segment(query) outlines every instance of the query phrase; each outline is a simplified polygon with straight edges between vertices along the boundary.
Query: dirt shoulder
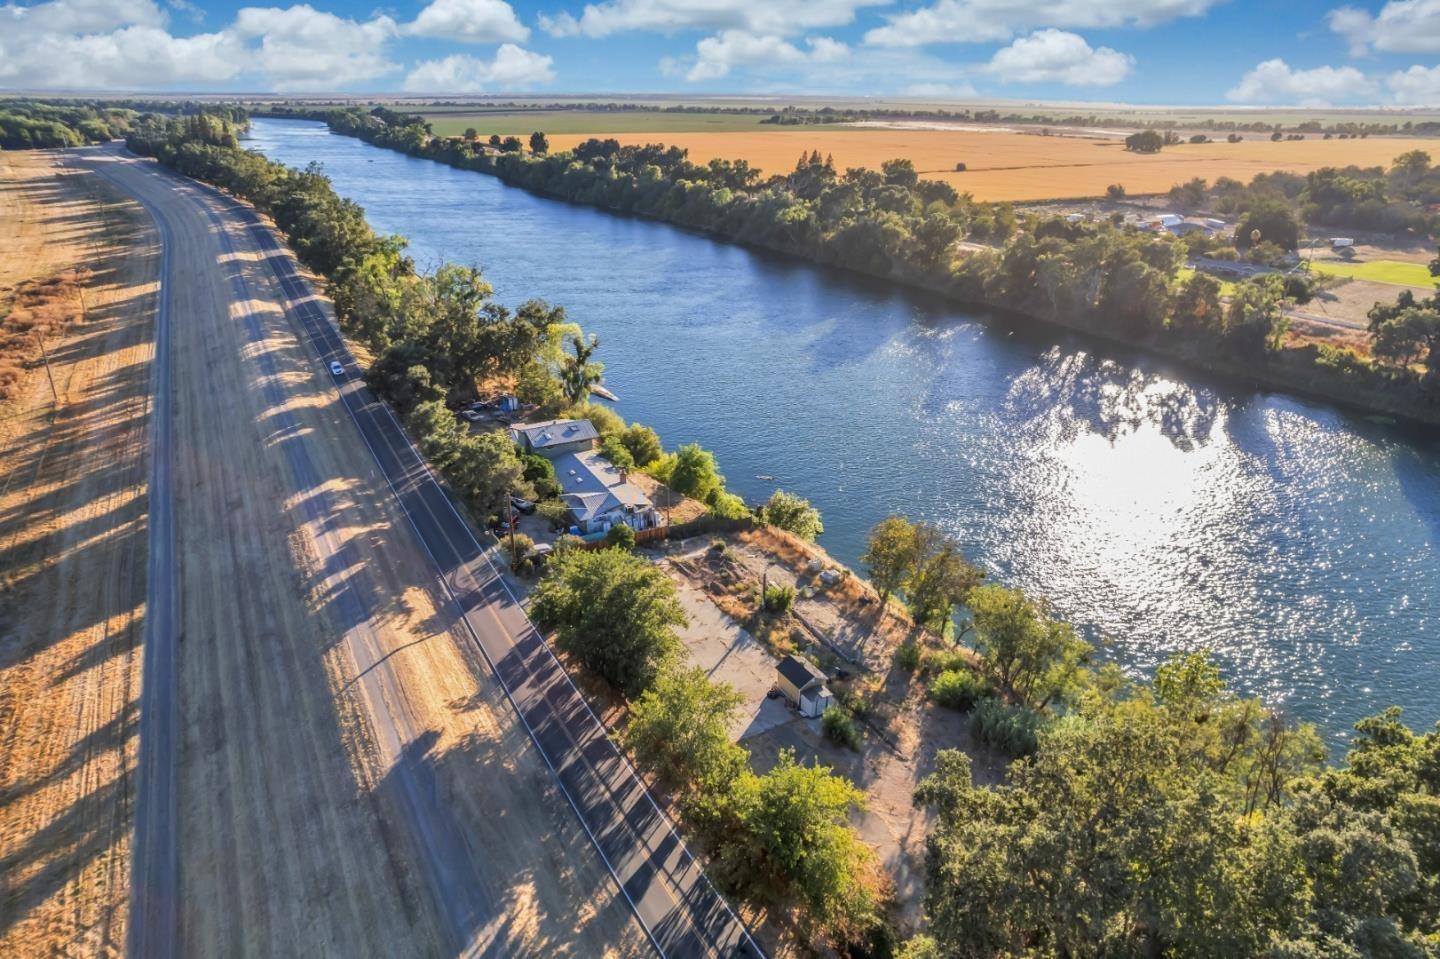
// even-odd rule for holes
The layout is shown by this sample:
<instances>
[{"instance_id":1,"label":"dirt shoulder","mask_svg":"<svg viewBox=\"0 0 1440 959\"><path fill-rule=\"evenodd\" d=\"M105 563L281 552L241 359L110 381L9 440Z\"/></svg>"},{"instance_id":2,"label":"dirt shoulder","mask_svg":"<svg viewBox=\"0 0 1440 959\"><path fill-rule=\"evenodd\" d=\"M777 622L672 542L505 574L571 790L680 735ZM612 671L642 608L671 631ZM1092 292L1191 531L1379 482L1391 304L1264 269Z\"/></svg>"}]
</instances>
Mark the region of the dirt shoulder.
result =
<instances>
[{"instance_id":1,"label":"dirt shoulder","mask_svg":"<svg viewBox=\"0 0 1440 959\"><path fill-rule=\"evenodd\" d=\"M58 403L30 338L23 337L11 353L16 373L0 411L0 653L0 955L105 955L123 952L127 928L130 844L146 557L145 514L149 389L158 252L154 233L136 205L82 170L59 166L61 153L0 152L0 313L29 324L41 313Z\"/></svg>"}]
</instances>

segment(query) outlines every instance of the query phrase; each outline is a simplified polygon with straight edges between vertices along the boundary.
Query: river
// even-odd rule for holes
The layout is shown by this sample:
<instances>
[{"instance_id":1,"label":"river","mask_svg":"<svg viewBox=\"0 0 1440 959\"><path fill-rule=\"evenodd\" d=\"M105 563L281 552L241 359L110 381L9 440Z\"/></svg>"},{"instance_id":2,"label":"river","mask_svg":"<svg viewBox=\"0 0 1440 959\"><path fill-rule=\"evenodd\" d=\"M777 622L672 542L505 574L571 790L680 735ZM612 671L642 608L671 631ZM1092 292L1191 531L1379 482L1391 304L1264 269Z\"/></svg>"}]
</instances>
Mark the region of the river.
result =
<instances>
[{"instance_id":1,"label":"river","mask_svg":"<svg viewBox=\"0 0 1440 959\"><path fill-rule=\"evenodd\" d=\"M1393 702L1415 727L1440 720L1440 441L1433 432L1383 425L1326 404L1237 387L1059 332L984 324L976 314L936 299L648 222L540 198L489 177L383 150L303 121L256 120L247 145L293 167L319 161L339 192L361 203L376 230L404 234L422 268L445 259L480 265L505 304L537 297L566 306L569 317L600 336L607 380L625 417L656 427L668 447L693 440L714 451L732 490L756 502L779 486L809 498L824 514L823 544L838 560L857 565L868 529L894 511L950 530L993 578L1045 597L1126 669L1144 673L1174 650L1213 648L1232 683L1316 724L1337 745L1355 720Z\"/></svg>"}]
</instances>

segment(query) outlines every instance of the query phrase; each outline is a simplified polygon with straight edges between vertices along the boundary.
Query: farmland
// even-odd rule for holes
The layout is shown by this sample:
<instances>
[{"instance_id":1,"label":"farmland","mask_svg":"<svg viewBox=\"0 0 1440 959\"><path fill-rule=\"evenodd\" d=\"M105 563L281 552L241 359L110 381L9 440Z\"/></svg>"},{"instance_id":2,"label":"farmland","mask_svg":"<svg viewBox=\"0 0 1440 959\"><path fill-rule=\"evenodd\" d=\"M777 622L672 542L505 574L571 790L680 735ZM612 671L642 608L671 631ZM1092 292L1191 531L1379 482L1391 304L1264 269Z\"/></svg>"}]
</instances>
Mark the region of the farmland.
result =
<instances>
[{"instance_id":1,"label":"farmland","mask_svg":"<svg viewBox=\"0 0 1440 959\"><path fill-rule=\"evenodd\" d=\"M1031 201L1101 196L1110 184L1121 183L1131 195L1165 192L1175 184L1197 176L1212 181L1221 176L1247 181L1259 173L1281 171L1303 173L1328 166L1387 166L1395 156L1413 149L1437 151L1437 141L1423 138L1314 139L1275 142L1250 136L1241 142L1172 145L1156 155L1129 152L1115 139L959 130L854 128L763 128L748 134L714 132L609 134L624 143L663 142L688 149L692 160L703 163L712 158L745 159L769 174L791 170L800 154L814 150L833 156L837 168L862 166L877 169L884 160L909 157L923 177L943 180L983 201ZM566 149L588 138L585 134L551 134L551 150ZM955 172L957 162L967 165L966 172Z\"/></svg>"},{"instance_id":2,"label":"farmland","mask_svg":"<svg viewBox=\"0 0 1440 959\"><path fill-rule=\"evenodd\" d=\"M491 134L524 136L538 129L552 135L608 136L625 134L696 133L761 133L775 128L760 123L763 117L752 114L705 113L642 111L616 112L458 109L427 111L422 114L437 135L448 136L462 135L467 128L475 128L483 137ZM833 124L809 128L832 130L844 125Z\"/></svg>"}]
</instances>

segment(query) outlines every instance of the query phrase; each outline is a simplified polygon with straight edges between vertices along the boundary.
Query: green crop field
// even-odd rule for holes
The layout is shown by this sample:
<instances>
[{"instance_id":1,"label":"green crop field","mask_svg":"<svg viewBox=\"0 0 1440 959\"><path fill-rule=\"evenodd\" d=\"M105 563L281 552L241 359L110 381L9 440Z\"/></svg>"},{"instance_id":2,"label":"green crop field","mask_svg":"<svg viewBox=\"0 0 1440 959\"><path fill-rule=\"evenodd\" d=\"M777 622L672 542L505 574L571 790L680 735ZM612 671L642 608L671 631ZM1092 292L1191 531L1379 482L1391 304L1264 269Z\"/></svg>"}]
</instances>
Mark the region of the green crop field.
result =
<instances>
[{"instance_id":1,"label":"green crop field","mask_svg":"<svg viewBox=\"0 0 1440 959\"><path fill-rule=\"evenodd\" d=\"M492 134L526 136L537 130L550 134L679 133L713 132L756 132L795 129L760 123L762 116L715 113L693 113L645 111L615 112L526 110L471 110L449 109L423 112L434 133L443 136L461 135L471 126L484 138ZM806 128L835 129L847 126L841 123Z\"/></svg>"},{"instance_id":2,"label":"green crop field","mask_svg":"<svg viewBox=\"0 0 1440 959\"><path fill-rule=\"evenodd\" d=\"M1388 284L1419 287L1431 287L1437 280L1431 276L1426 265L1422 263L1385 260L1372 261L1353 263L1326 261L1314 264L1313 269L1315 273Z\"/></svg>"}]
</instances>

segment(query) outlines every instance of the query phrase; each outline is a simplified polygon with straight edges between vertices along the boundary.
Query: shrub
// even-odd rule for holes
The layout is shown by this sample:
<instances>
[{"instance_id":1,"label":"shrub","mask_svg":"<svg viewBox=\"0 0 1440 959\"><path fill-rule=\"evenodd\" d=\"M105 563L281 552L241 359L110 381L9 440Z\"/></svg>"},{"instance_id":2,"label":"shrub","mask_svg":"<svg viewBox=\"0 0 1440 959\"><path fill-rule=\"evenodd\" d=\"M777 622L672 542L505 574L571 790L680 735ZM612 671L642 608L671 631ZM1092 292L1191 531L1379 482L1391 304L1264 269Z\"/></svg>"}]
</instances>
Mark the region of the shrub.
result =
<instances>
[{"instance_id":1,"label":"shrub","mask_svg":"<svg viewBox=\"0 0 1440 959\"><path fill-rule=\"evenodd\" d=\"M1043 721L1041 716L1030 708L1020 705L1007 705L991 697L979 701L974 708L971 718L971 729L980 741L1012 758L1019 758L1033 754L1038 747L1038 733Z\"/></svg>"},{"instance_id":2,"label":"shrub","mask_svg":"<svg viewBox=\"0 0 1440 959\"><path fill-rule=\"evenodd\" d=\"M625 426L623 418L608 407L590 403L586 403L572 411L577 415L590 421L602 438L621 432Z\"/></svg>"},{"instance_id":3,"label":"shrub","mask_svg":"<svg viewBox=\"0 0 1440 959\"><path fill-rule=\"evenodd\" d=\"M527 561L534 549L533 539L524 533L514 532L513 537L509 536L504 538L502 545L507 555L511 556L511 565L513 570L519 572L521 564Z\"/></svg>"},{"instance_id":4,"label":"shrub","mask_svg":"<svg viewBox=\"0 0 1440 959\"><path fill-rule=\"evenodd\" d=\"M569 550L583 548L585 541L577 536L569 534L563 534L556 539L553 545L553 551L552 555L557 555Z\"/></svg>"},{"instance_id":5,"label":"shrub","mask_svg":"<svg viewBox=\"0 0 1440 959\"><path fill-rule=\"evenodd\" d=\"M1107 198L1114 200L1122 200L1127 196L1124 185L1116 183L1108 186L1106 192Z\"/></svg>"},{"instance_id":6,"label":"shrub","mask_svg":"<svg viewBox=\"0 0 1440 959\"><path fill-rule=\"evenodd\" d=\"M824 529L820 514L807 500L782 490L776 490L769 499L758 511L759 517L763 522L792 533L807 541L813 542Z\"/></svg>"},{"instance_id":7,"label":"shrub","mask_svg":"<svg viewBox=\"0 0 1440 959\"><path fill-rule=\"evenodd\" d=\"M822 713L822 730L825 736L833 742L856 751L860 749L860 734L849 714L842 708L832 705Z\"/></svg>"},{"instance_id":8,"label":"shrub","mask_svg":"<svg viewBox=\"0 0 1440 959\"><path fill-rule=\"evenodd\" d=\"M629 551L634 549L636 544L636 535L634 530L629 526L622 523L611 527L605 535L605 541L607 545L620 548Z\"/></svg>"},{"instance_id":9,"label":"shrub","mask_svg":"<svg viewBox=\"0 0 1440 959\"><path fill-rule=\"evenodd\" d=\"M776 615L788 614L793 606L796 594L795 587L777 584L768 587L764 594L764 607L766 611Z\"/></svg>"},{"instance_id":10,"label":"shrub","mask_svg":"<svg viewBox=\"0 0 1440 959\"><path fill-rule=\"evenodd\" d=\"M935 674L960 670L969 670L971 661L964 652L957 649L928 652L923 658L923 668L926 673Z\"/></svg>"},{"instance_id":11,"label":"shrub","mask_svg":"<svg viewBox=\"0 0 1440 959\"><path fill-rule=\"evenodd\" d=\"M960 669L952 669L940 673L931 685L930 696L939 705L962 712L969 711L982 699L992 694L989 685L972 671Z\"/></svg>"},{"instance_id":12,"label":"shrub","mask_svg":"<svg viewBox=\"0 0 1440 959\"><path fill-rule=\"evenodd\" d=\"M954 166L954 172L966 172L967 168L967 164L964 162L957 162Z\"/></svg>"},{"instance_id":13,"label":"shrub","mask_svg":"<svg viewBox=\"0 0 1440 959\"><path fill-rule=\"evenodd\" d=\"M901 668L913 673L919 669L922 663L923 654L920 646L917 641L911 640L899 645L894 654L894 661Z\"/></svg>"}]
</instances>

